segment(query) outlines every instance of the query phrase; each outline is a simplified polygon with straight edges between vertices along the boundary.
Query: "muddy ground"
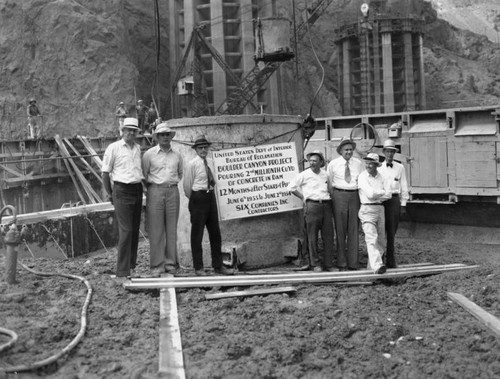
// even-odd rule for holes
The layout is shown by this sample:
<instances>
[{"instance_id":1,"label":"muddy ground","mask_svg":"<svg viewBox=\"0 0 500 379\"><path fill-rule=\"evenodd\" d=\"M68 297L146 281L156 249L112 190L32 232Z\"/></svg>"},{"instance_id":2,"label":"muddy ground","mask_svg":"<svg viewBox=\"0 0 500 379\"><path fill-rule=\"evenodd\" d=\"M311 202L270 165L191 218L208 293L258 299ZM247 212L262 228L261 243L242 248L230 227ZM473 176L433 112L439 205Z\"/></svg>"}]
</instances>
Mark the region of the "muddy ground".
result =
<instances>
[{"instance_id":1,"label":"muddy ground","mask_svg":"<svg viewBox=\"0 0 500 379\"><path fill-rule=\"evenodd\" d=\"M456 263L479 264L478 269L396 280L384 280L369 286L298 285L296 295L290 296L281 294L240 299L205 300L204 294L233 289L177 289L179 317L187 378L500 378L500 339L459 306L447 299L447 291L460 293L500 318L500 252L497 246L415 240L398 238L399 263L432 262L438 264ZM45 368L17 374L8 374L1 371L12 365L29 365L59 352L77 335L80 326L81 308L86 296L86 287L82 282L61 277L40 277L18 267L17 285L9 286L0 281L0 327L16 331L20 338L14 346L0 354L0 378L158 378L158 350L159 290L130 293L116 285L110 277L114 269L116 253L112 251L69 260L23 258L24 263L37 271L81 275L88 279L94 291L88 312L88 329L81 342L68 355ZM141 246L139 272L147 273L148 245ZM4 274L4 257L0 254L0 276ZM9 339L0 335L0 345Z\"/></svg>"}]
</instances>

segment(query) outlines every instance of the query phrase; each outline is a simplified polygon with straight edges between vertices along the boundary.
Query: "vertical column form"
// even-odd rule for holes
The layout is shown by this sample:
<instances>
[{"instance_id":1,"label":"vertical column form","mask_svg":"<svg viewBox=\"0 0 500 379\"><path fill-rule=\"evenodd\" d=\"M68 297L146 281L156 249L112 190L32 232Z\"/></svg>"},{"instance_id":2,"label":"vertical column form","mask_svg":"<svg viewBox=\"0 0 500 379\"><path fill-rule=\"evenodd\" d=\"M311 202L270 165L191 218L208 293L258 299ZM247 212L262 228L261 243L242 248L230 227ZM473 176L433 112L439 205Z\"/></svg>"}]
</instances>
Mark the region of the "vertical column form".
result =
<instances>
[{"instance_id":1,"label":"vertical column form","mask_svg":"<svg viewBox=\"0 0 500 379\"><path fill-rule=\"evenodd\" d=\"M418 37L418 43L419 47L418 51L419 55L419 82L420 106L419 110L425 110L426 108L426 103L425 80L424 63L423 52L423 38L421 34L419 34Z\"/></svg>"},{"instance_id":2,"label":"vertical column form","mask_svg":"<svg viewBox=\"0 0 500 379\"><path fill-rule=\"evenodd\" d=\"M379 26L377 22L373 23L372 37L373 55L373 81L374 85L373 94L373 99L374 113L382 113L381 106L381 86L380 63L380 45Z\"/></svg>"},{"instance_id":3,"label":"vertical column form","mask_svg":"<svg viewBox=\"0 0 500 379\"><path fill-rule=\"evenodd\" d=\"M281 113L280 109L279 94L279 83L280 69L279 69L272 75L271 75L263 89L265 90L265 94L264 98L267 106L264 113L275 114ZM259 3L261 15L263 17L271 17L274 15L275 5L275 0L270 1L268 0L260 0Z\"/></svg>"},{"instance_id":4,"label":"vertical column form","mask_svg":"<svg viewBox=\"0 0 500 379\"><path fill-rule=\"evenodd\" d=\"M342 70L341 68L342 76L342 98L343 114L348 115L352 114L352 110L351 77L350 54L350 49L351 45L350 40L347 38L342 41Z\"/></svg>"},{"instance_id":5,"label":"vertical column form","mask_svg":"<svg viewBox=\"0 0 500 379\"><path fill-rule=\"evenodd\" d=\"M370 76L369 72L370 68L369 59L370 59L369 48L369 40L368 33L364 32L359 36L360 44L360 64L361 96L361 114L365 114L370 113Z\"/></svg>"},{"instance_id":6,"label":"vertical column form","mask_svg":"<svg viewBox=\"0 0 500 379\"><path fill-rule=\"evenodd\" d=\"M255 54L254 37L253 12L253 0L241 0L240 11L240 22L241 38L240 49L242 56L241 58L242 78L255 67L254 54ZM244 113L249 113L250 106L246 106ZM256 103L257 99L253 99L252 103Z\"/></svg>"},{"instance_id":7,"label":"vertical column form","mask_svg":"<svg viewBox=\"0 0 500 379\"><path fill-rule=\"evenodd\" d=\"M184 38L189 38L191 34L191 30L186 28L185 21L185 13L182 7L182 2L176 0L167 2L169 22L168 21L169 35L169 65L174 72L180 63L184 52L183 50L186 46L187 42ZM172 74L170 77L170 86L169 91L171 91L170 104L164 104L168 108L171 114L174 118L180 114L180 105L178 96L175 95L175 89L178 84L171 81L175 79Z\"/></svg>"},{"instance_id":8,"label":"vertical column form","mask_svg":"<svg viewBox=\"0 0 500 379\"><path fill-rule=\"evenodd\" d=\"M392 59L392 46L391 42L392 38L390 33L381 33L382 45L382 51L383 85L383 91L384 113L392 113L395 111L394 102L393 68Z\"/></svg>"},{"instance_id":9,"label":"vertical column form","mask_svg":"<svg viewBox=\"0 0 500 379\"><path fill-rule=\"evenodd\" d=\"M404 48L404 74L406 102L406 110L408 111L415 110L415 84L414 80L413 59L412 36L411 32L406 32L403 34Z\"/></svg>"},{"instance_id":10,"label":"vertical column form","mask_svg":"<svg viewBox=\"0 0 500 379\"><path fill-rule=\"evenodd\" d=\"M220 54L223 58L225 56L224 35L224 25L223 0L210 0L211 14L211 42L213 46ZM215 60L212 60L213 91L214 108L217 108L224 101L227 96L227 90L226 75L224 71Z\"/></svg>"}]
</instances>

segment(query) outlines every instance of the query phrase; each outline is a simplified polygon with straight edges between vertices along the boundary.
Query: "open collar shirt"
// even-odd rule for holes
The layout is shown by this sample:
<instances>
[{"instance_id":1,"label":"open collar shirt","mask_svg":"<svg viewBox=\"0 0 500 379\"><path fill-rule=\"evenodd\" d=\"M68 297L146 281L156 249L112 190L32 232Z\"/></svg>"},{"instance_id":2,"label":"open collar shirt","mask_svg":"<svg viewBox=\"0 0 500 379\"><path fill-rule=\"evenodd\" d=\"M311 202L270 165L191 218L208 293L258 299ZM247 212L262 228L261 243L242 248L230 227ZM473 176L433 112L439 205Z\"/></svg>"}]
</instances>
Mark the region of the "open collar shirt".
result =
<instances>
[{"instance_id":1,"label":"open collar shirt","mask_svg":"<svg viewBox=\"0 0 500 379\"><path fill-rule=\"evenodd\" d=\"M345 171L346 161L344 157L340 156L331 161L328 165L327 170L328 177L331 182L332 187L340 189L349 190L354 190L358 189L358 177L360 173L364 170L364 166L361 160L353 157L349 158L349 167L351 176L351 180L348 184L345 180Z\"/></svg>"},{"instance_id":2,"label":"open collar shirt","mask_svg":"<svg viewBox=\"0 0 500 379\"><path fill-rule=\"evenodd\" d=\"M178 184L183 175L183 161L181 155L171 149L165 150L158 145L157 145L147 150L142 159L142 167L146 182L152 184L164 185L162 184L173 185Z\"/></svg>"},{"instance_id":3,"label":"open collar shirt","mask_svg":"<svg viewBox=\"0 0 500 379\"><path fill-rule=\"evenodd\" d=\"M208 184L208 179L204 162L204 160L197 155L197 156L190 161L187 165L184 171L184 175L183 186L185 194L189 198L192 191L200 191L209 189ZM211 170L214 175L215 182L216 180L213 161L207 157L207 163Z\"/></svg>"},{"instance_id":4,"label":"open collar shirt","mask_svg":"<svg viewBox=\"0 0 500 379\"><path fill-rule=\"evenodd\" d=\"M391 194L388 182L385 178L379 171L375 177L374 177L367 172L369 171L363 171L358 178L359 195L361 204L381 204L382 202L391 198L392 194Z\"/></svg>"},{"instance_id":5,"label":"open collar shirt","mask_svg":"<svg viewBox=\"0 0 500 379\"><path fill-rule=\"evenodd\" d=\"M390 188L391 194L398 194L400 197L401 205L406 207L406 204L409 199L409 193L405 170L404 166L400 162L393 161L393 167L388 167L387 162L383 162L381 167L379 167L378 171L381 172L388 181Z\"/></svg>"},{"instance_id":6,"label":"open collar shirt","mask_svg":"<svg viewBox=\"0 0 500 379\"><path fill-rule=\"evenodd\" d=\"M303 171L294 177L288 186L288 190L301 192L304 198L304 201L308 200L329 200L330 196L327 185L328 177L325 170L321 169L318 174L314 173L310 168Z\"/></svg>"},{"instance_id":7,"label":"open collar shirt","mask_svg":"<svg viewBox=\"0 0 500 379\"><path fill-rule=\"evenodd\" d=\"M136 142L132 147L122 139L109 145L106 150L103 157L102 172L106 172L109 173L112 180L118 182L130 184L140 183L143 178L141 163L141 151L139 146Z\"/></svg>"}]
</instances>

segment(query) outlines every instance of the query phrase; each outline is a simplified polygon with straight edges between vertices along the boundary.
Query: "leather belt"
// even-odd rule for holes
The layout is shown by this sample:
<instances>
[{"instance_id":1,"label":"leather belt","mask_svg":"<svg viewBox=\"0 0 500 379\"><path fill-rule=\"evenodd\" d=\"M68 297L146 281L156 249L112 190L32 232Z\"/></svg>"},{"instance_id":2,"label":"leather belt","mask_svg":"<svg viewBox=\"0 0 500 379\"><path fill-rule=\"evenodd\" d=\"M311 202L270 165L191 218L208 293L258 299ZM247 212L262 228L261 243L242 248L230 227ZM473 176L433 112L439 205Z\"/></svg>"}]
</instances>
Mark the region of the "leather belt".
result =
<instances>
[{"instance_id":1,"label":"leather belt","mask_svg":"<svg viewBox=\"0 0 500 379\"><path fill-rule=\"evenodd\" d=\"M158 187L169 188L178 187L178 186L177 182L176 184L161 184L151 183L153 184L150 184Z\"/></svg>"},{"instance_id":2,"label":"leather belt","mask_svg":"<svg viewBox=\"0 0 500 379\"><path fill-rule=\"evenodd\" d=\"M307 199L306 202L310 202L322 204L323 203L330 203L331 201L331 199L319 200Z\"/></svg>"},{"instance_id":3,"label":"leather belt","mask_svg":"<svg viewBox=\"0 0 500 379\"><path fill-rule=\"evenodd\" d=\"M377 205L381 206L384 204L380 203L364 203L361 205Z\"/></svg>"},{"instance_id":4,"label":"leather belt","mask_svg":"<svg viewBox=\"0 0 500 379\"><path fill-rule=\"evenodd\" d=\"M399 193L394 193L393 192L392 197L399 197Z\"/></svg>"},{"instance_id":5,"label":"leather belt","mask_svg":"<svg viewBox=\"0 0 500 379\"><path fill-rule=\"evenodd\" d=\"M355 189L346 189L334 188L334 190L345 192L356 192L359 190Z\"/></svg>"}]
</instances>

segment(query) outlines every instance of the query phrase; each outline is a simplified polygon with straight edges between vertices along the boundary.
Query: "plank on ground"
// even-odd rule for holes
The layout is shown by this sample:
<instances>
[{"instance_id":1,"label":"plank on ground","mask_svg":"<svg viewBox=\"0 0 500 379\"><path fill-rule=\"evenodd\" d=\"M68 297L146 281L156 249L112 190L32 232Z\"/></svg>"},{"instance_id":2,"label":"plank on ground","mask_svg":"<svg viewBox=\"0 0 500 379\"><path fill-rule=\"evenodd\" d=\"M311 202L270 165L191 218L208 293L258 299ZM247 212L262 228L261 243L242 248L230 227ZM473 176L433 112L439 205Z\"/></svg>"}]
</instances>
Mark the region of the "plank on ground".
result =
<instances>
[{"instance_id":1,"label":"plank on ground","mask_svg":"<svg viewBox=\"0 0 500 379\"><path fill-rule=\"evenodd\" d=\"M294 292L298 290L294 287L281 287L277 288L271 288L250 290L236 291L215 293L211 294L206 294L205 297L208 300L236 297L255 296L273 294Z\"/></svg>"},{"instance_id":2,"label":"plank on ground","mask_svg":"<svg viewBox=\"0 0 500 379\"><path fill-rule=\"evenodd\" d=\"M456 303L462 307L473 316L492 331L498 336L500 336L500 320L473 302L469 300L464 296L460 294L456 293L448 292L447 294L448 298Z\"/></svg>"}]
</instances>

